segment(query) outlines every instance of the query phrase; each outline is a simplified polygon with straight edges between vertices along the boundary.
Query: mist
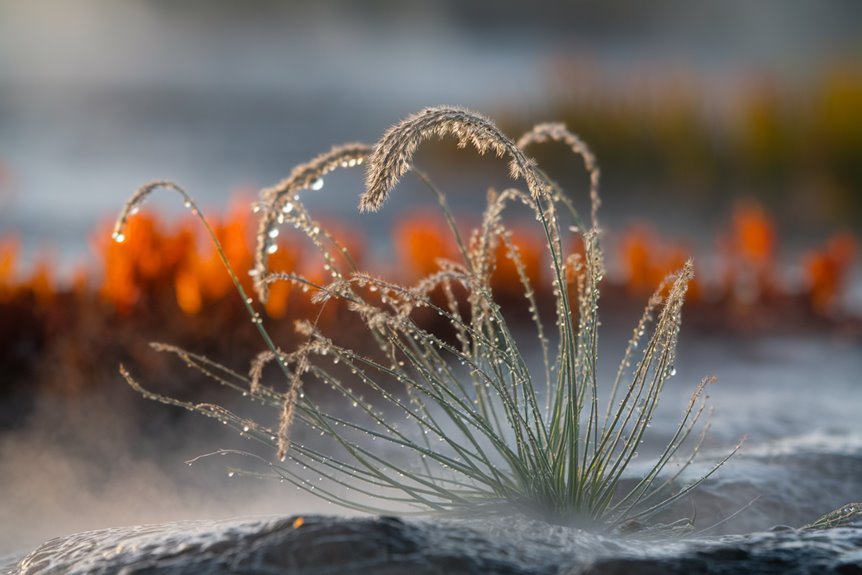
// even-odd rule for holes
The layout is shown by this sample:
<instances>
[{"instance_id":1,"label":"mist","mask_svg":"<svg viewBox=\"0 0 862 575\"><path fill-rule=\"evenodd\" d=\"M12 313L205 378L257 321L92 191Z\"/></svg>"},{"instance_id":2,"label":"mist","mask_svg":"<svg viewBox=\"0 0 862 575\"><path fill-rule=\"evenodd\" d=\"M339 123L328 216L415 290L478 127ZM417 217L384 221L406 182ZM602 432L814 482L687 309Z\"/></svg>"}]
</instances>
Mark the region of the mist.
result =
<instances>
[{"instance_id":1,"label":"mist","mask_svg":"<svg viewBox=\"0 0 862 575\"><path fill-rule=\"evenodd\" d=\"M240 477L229 478L227 468L248 466L246 461L236 457L210 457L189 466L185 461L221 448L256 449L233 432L205 418L177 412L165 406L155 405L127 390L118 375L117 389L69 397L41 396L23 427L0 435L0 492L4 493L0 507L0 555L31 548L48 539L71 533L110 527L181 520L306 513L333 511L332 506L277 482ZM148 421L141 421L140 413L153 413L152 407L163 413Z\"/></svg>"}]
</instances>

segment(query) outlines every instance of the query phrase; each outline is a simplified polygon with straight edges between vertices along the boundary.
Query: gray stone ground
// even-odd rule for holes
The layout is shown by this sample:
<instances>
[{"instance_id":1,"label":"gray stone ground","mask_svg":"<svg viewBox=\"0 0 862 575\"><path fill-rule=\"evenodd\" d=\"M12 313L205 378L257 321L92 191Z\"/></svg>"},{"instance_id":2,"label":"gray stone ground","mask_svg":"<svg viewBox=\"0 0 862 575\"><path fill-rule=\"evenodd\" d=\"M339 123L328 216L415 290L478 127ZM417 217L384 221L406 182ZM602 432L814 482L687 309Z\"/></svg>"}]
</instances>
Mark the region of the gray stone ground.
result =
<instances>
[{"instance_id":1,"label":"gray stone ground","mask_svg":"<svg viewBox=\"0 0 862 575\"><path fill-rule=\"evenodd\" d=\"M667 574L862 574L862 521L816 532L782 528L750 535L668 542L608 538L580 530L552 526L524 519L496 519L488 521L406 520L390 517L343 518L328 516L308 516L297 522L297 517L222 521L199 521L101 530L49 540L8 570L9 575L88 574L223 574L268 575L285 572L307 575L340 574L559 574L564 575Z\"/></svg>"}]
</instances>

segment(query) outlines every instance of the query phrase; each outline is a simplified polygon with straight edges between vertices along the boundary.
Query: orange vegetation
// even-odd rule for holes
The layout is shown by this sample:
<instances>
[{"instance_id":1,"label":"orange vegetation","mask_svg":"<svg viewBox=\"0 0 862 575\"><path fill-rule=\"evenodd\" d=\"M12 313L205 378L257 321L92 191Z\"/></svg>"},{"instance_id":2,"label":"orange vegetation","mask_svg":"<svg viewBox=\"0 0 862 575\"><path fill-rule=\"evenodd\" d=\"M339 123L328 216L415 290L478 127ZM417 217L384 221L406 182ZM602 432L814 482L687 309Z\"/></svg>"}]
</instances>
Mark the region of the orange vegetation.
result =
<instances>
[{"instance_id":1,"label":"orange vegetation","mask_svg":"<svg viewBox=\"0 0 862 575\"><path fill-rule=\"evenodd\" d=\"M0 238L0 295L4 294L8 291L12 289L15 284L14 272L15 272L19 247L19 243L17 239L13 237Z\"/></svg>"},{"instance_id":2,"label":"orange vegetation","mask_svg":"<svg viewBox=\"0 0 862 575\"><path fill-rule=\"evenodd\" d=\"M103 275L99 293L123 312L128 312L147 294L156 293L165 286L172 286L178 307L187 315L195 315L208 305L235 293L235 288L213 244L198 232L200 223L190 216L182 219L169 229L152 215L144 213L130 219L123 244L110 241L104 233L97 245L103 260ZM245 290L251 294L252 284L246 272L253 266L253 237L257 224L256 219L247 208L247 202L234 202L225 218L209 218L212 228ZM266 309L271 316L280 317L286 313L290 286L284 282L273 285ZM299 251L279 242L280 249L269 258L273 269L295 270L300 260Z\"/></svg>"},{"instance_id":3,"label":"orange vegetation","mask_svg":"<svg viewBox=\"0 0 862 575\"><path fill-rule=\"evenodd\" d=\"M662 240L651 226L644 224L637 224L628 228L623 234L621 245L621 261L625 275L624 282L629 292L634 295L643 296L652 293L668 275L681 269L690 256L690 250L680 244ZM695 299L701 295L698 280L692 280L689 289L689 297Z\"/></svg>"},{"instance_id":4,"label":"orange vegetation","mask_svg":"<svg viewBox=\"0 0 862 575\"><path fill-rule=\"evenodd\" d=\"M103 263L102 280L98 290L100 296L111 303L122 313L127 313L139 303L149 288L173 284L173 280L187 263L190 253L194 250L195 238L189 221L182 221L171 230L166 230L164 224L148 213L141 213L130 220L126 233L126 241L121 244L111 241L109 233L100 233L95 243Z\"/></svg>"},{"instance_id":5,"label":"orange vegetation","mask_svg":"<svg viewBox=\"0 0 862 575\"><path fill-rule=\"evenodd\" d=\"M738 203L733 210L729 229L718 236L721 273L719 284L710 286L717 299L736 306L749 306L776 301L790 294L778 278L778 238L774 222L762 207L754 201L747 200ZM668 273L680 268L691 251L682 245L665 241L648 225L638 224L628 228L623 234L620 253L625 285L629 293L641 295L651 292ZM804 294L811 308L819 314L833 313L847 287L857 251L855 238L850 233L841 233L829 239L824 248L810 252L804 256L803 265L805 276ZM688 296L695 301L703 295L702 283L694 281Z\"/></svg>"},{"instance_id":6,"label":"orange vegetation","mask_svg":"<svg viewBox=\"0 0 862 575\"><path fill-rule=\"evenodd\" d=\"M847 232L831 237L825 247L819 250L812 250L805 255L804 262L804 272L811 303L815 311L824 314L834 312L842 294L846 288L849 278L849 273L857 252L857 243L853 236Z\"/></svg>"},{"instance_id":7,"label":"orange vegetation","mask_svg":"<svg viewBox=\"0 0 862 575\"><path fill-rule=\"evenodd\" d=\"M393 233L396 252L396 277L403 282L412 283L437 271L441 260L462 261L457 244L449 227L438 218L429 218L425 213L415 213L403 217L397 222ZM510 241L520 260L522 271L535 290L539 288L545 255L544 238L526 229L517 227L509 232ZM491 280L495 293L501 297L522 297L524 291L515 261L510 255L506 243L500 238L495 254L496 260ZM462 236L464 241L468 241L467 236Z\"/></svg>"},{"instance_id":8,"label":"orange vegetation","mask_svg":"<svg viewBox=\"0 0 862 575\"><path fill-rule=\"evenodd\" d=\"M57 288L52 266L49 257L43 256L39 259L27 278L20 280L16 277L16 271L20 247L19 241L15 237L0 238L0 301L10 298L21 292L25 291L31 294L37 302L42 303L51 301L57 292Z\"/></svg>"},{"instance_id":9,"label":"orange vegetation","mask_svg":"<svg viewBox=\"0 0 862 575\"><path fill-rule=\"evenodd\" d=\"M411 283L433 273L438 270L438 260L461 261L458 247L449 230L439 218L430 218L424 213L415 213L400 218L396 224L394 232L397 264L399 272L403 280Z\"/></svg>"},{"instance_id":10,"label":"orange vegetation","mask_svg":"<svg viewBox=\"0 0 862 575\"><path fill-rule=\"evenodd\" d=\"M544 238L528 230L515 228L511 233L511 244L520 259L522 267L521 271L528 280L534 290L540 290L543 266L545 258ZM509 254L509 248L502 240L497 248L496 259L496 268L491 279L495 292L499 295L505 297L518 297L523 295L524 291L516 262Z\"/></svg>"},{"instance_id":11,"label":"orange vegetation","mask_svg":"<svg viewBox=\"0 0 862 575\"><path fill-rule=\"evenodd\" d=\"M777 237L774 223L762 207L755 202L749 200L738 203L734 208L731 221L730 235L719 237L719 244L722 251L724 268L722 287L725 294L742 303L752 303L758 300L773 297L781 291L776 278L776 247Z\"/></svg>"},{"instance_id":12,"label":"orange vegetation","mask_svg":"<svg viewBox=\"0 0 862 575\"><path fill-rule=\"evenodd\" d=\"M192 316L235 294L234 286L209 238L202 234L199 221L189 216L170 223L143 212L130 219L123 244L111 241L107 232L100 233L94 244L100 260L101 273L95 288L91 287L92 268L76 271L72 293L80 297L93 292L123 315L150 305L169 312L166 303ZM781 301L789 292L779 279L776 262L778 241L774 224L762 207L750 201L735 206L728 230L719 236L721 269L720 282L708 286L717 301L744 306ZM408 284L438 270L438 259L462 260L451 232L441 219L417 213L399 218L392 235L396 261L384 272ZM692 251L681 243L667 241L649 226L640 223L623 231L619 255L624 289L637 298L652 292L666 275L680 268ZM831 238L825 247L805 255L802 266L805 276L805 293L810 309L822 315L835 312L848 283L857 250L855 239L847 233ZM244 288L251 295L251 282L245 271L252 268L256 218L241 200L233 203L226 215L209 220ZM49 301L59 290L49 262L43 258L25 279L15 277L20 245L14 237L0 238L0 301L26 291L37 301ZM278 250L269 258L272 270L298 273L317 283L326 283L330 274L319 257L297 241L287 241L281 236ZM516 225L510 236L520 256L524 271L540 298L549 295L539 289L547 263L542 238ZM519 274L504 242L500 242L492 281L495 293L504 298L523 296ZM266 309L270 317L285 317L293 305L297 316L309 313L308 298L288 282L274 283ZM360 269L369 269L362 263L364 236L335 222L326 222L326 228L345 246ZM344 272L350 265L333 245L327 245ZM703 282L691 285L690 298L703 299Z\"/></svg>"}]
</instances>

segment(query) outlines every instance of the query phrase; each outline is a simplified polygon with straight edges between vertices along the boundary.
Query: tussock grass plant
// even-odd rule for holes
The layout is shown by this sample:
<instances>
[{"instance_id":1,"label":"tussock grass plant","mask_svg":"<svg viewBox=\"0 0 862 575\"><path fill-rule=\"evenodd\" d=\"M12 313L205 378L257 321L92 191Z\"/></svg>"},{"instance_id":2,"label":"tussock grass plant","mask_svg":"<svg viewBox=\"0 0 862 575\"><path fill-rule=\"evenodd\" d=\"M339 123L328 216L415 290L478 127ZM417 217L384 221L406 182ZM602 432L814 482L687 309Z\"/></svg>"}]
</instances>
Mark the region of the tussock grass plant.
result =
<instances>
[{"instance_id":1,"label":"tussock grass plant","mask_svg":"<svg viewBox=\"0 0 862 575\"><path fill-rule=\"evenodd\" d=\"M218 405L182 402L144 390L124 366L120 371L129 384L147 397L213 417L275 450L275 459L244 453L260 461L263 471L246 474L279 479L338 505L367 512L486 512L520 510L557 523L600 526L609 529L642 524L690 492L728 459L722 459L700 479L684 484L679 481L701 445L706 428L704 382L697 386L670 440L637 480L623 480L654 416L664 384L672 376L686 287L693 274L690 262L657 287L629 341L615 376L602 386L597 372L600 284L604 270L597 213L599 172L589 148L561 124L540 124L515 143L486 118L461 108L439 107L421 111L390 128L375 146L352 144L338 147L295 169L285 181L263 191L254 209L261 214L253 279L257 297L265 302L272 282L289 282L315 290L314 300L322 305L339 299L364 325L375 351L350 349L320 330L314 321L296 322L304 343L287 352L271 340L256 306L221 252L222 258L266 345L245 376L206 358L166 344L154 344L155 350L169 353L240 394L278 410L271 426L243 417ZM415 172L433 192L458 246L461 261L439 261L439 269L414 285L402 285L358 271L346 248L313 218L301 201L302 190L322 188L322 177L334 169L364 166L367 184L359 205L361 211L378 211L403 175L412 170L414 153L425 140L453 136L459 145L507 158L512 179L525 185L491 193L480 224L467 236L461 234L444 196L423 173ZM545 236L554 310L540 310L532 284L504 216L513 205L530 212ZM527 155L528 148L549 141L563 142L580 158L590 177L590 215L582 218L567 195ZM290 270L271 271L267 263L282 225L292 227L308 238L321 257L330 281L317 283ZM514 264L533 327L511 327L489 284L501 249ZM125 222L145 197L158 187L173 188L209 229L190 197L172 182L154 182L131 197L117 223L114 239L122 240ZM417 317L431 313L446 321L452 338L425 328ZM327 389L342 399L346 409L309 391L311 387ZM283 374L281 384L263 376L271 363ZM584 251L566 252L574 237L579 237ZM525 332L533 332L533 343L522 343Z\"/></svg>"}]
</instances>

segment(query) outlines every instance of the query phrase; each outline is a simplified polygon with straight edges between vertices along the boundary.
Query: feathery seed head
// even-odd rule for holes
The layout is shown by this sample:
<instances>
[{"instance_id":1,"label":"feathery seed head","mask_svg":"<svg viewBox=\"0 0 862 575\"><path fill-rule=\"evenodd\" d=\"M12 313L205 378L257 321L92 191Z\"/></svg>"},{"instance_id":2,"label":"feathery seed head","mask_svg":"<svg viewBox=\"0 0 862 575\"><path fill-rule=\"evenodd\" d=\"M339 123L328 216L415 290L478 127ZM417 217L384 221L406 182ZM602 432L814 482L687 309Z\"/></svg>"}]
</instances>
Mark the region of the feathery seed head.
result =
<instances>
[{"instance_id":1,"label":"feathery seed head","mask_svg":"<svg viewBox=\"0 0 862 575\"><path fill-rule=\"evenodd\" d=\"M509 172L513 179L524 178L535 197L544 191L544 184L531 159L527 158L518 146L502 133L492 121L483 116L459 107L430 107L406 118L386 131L374 148L368 159L366 171L366 190L360 200L360 212L378 211L401 177L411 168L413 156L421 143L435 136L439 138L450 136L457 138L459 148L471 144L482 154L491 151L499 157L509 156Z\"/></svg>"},{"instance_id":2,"label":"feathery seed head","mask_svg":"<svg viewBox=\"0 0 862 575\"><path fill-rule=\"evenodd\" d=\"M598 190L599 189L600 171L595 157L588 145L576 134L572 132L563 123L543 123L535 126L518 140L517 144L519 148L524 149L532 144L551 141L560 142L568 145L573 152L583 158L584 166L590 177L590 188L589 192L591 204L591 218L593 227L598 229L598 212L601 202Z\"/></svg>"},{"instance_id":3,"label":"feathery seed head","mask_svg":"<svg viewBox=\"0 0 862 575\"><path fill-rule=\"evenodd\" d=\"M198 214L197 208L192 199L182 188L173 182L164 180L156 180L148 183L140 187L127 201L124 205L119 216L115 223L112 237L116 242L121 243L126 239L124 231L130 217L136 214L145 201L147 197L157 189L162 188L173 190L178 193L183 197L185 207L192 209L194 214Z\"/></svg>"},{"instance_id":4,"label":"feathery seed head","mask_svg":"<svg viewBox=\"0 0 862 575\"><path fill-rule=\"evenodd\" d=\"M261 190L260 195L263 206L256 238L255 265L254 269L255 289L261 301L266 303L269 293L269 288L265 280L268 270L269 255L275 245L274 234L279 224L297 212L294 196L305 189L320 189L324 176L336 169L360 166L366 159L371 150L371 146L360 143L350 143L331 148L328 152L322 153L311 160L294 168L289 176L274 186Z\"/></svg>"}]
</instances>

